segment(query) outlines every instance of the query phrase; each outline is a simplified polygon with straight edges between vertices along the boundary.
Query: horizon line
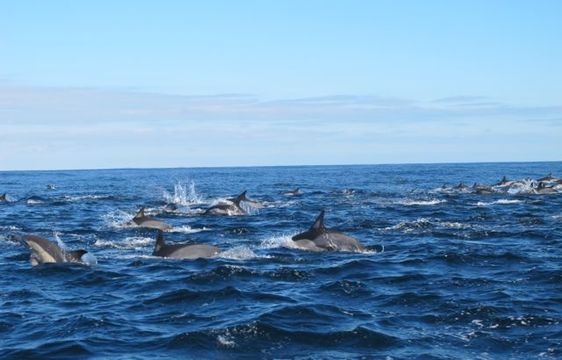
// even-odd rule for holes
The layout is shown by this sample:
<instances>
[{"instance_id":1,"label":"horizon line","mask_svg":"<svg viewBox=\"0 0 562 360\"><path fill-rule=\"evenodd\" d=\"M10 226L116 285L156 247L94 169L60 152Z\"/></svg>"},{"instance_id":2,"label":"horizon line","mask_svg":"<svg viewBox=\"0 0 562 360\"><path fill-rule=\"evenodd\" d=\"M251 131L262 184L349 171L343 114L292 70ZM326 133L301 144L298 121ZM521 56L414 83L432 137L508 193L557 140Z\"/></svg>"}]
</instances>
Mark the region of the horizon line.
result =
<instances>
[{"instance_id":1,"label":"horizon line","mask_svg":"<svg viewBox=\"0 0 562 360\"><path fill-rule=\"evenodd\" d=\"M465 161L453 162L447 161L439 162L407 162L385 163L364 163L316 164L291 164L269 165L234 165L212 166L183 166L161 167L119 167L97 168L78 168L56 169L0 169L0 173L11 172L47 172L70 171L107 171L130 170L160 170L183 169L199 169L242 168L260 168L289 167L320 167L343 166L376 166L399 165L451 165L474 164L499 164L544 163L555 163L562 162L562 160L543 160L521 161Z\"/></svg>"}]
</instances>

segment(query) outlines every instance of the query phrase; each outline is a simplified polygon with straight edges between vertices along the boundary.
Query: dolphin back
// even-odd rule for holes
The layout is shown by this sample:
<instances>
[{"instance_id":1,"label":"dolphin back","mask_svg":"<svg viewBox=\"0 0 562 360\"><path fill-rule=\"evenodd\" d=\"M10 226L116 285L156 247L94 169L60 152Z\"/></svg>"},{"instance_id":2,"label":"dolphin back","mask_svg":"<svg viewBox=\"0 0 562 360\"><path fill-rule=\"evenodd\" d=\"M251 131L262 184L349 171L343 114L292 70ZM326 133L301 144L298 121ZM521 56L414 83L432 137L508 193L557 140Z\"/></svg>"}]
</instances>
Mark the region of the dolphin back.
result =
<instances>
[{"instance_id":1,"label":"dolphin back","mask_svg":"<svg viewBox=\"0 0 562 360\"><path fill-rule=\"evenodd\" d=\"M29 235L24 237L24 241L31 250L31 261L33 265L36 265L46 263L56 263L65 262L66 258L63 250L55 243L40 237L33 235Z\"/></svg>"}]
</instances>

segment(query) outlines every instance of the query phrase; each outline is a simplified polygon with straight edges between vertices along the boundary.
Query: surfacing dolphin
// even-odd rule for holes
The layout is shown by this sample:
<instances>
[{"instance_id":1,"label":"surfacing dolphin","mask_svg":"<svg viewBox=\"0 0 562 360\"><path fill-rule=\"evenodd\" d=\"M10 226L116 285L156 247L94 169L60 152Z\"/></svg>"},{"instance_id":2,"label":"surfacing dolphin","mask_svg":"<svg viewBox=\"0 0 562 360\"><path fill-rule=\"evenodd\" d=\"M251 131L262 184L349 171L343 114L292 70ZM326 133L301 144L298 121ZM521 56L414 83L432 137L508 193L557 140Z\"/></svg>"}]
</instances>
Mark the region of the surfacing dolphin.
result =
<instances>
[{"instance_id":1,"label":"surfacing dolphin","mask_svg":"<svg viewBox=\"0 0 562 360\"><path fill-rule=\"evenodd\" d=\"M64 263L68 262L86 264L87 262L82 258L88 251L82 249L71 251L65 251L56 243L34 235L28 235L23 237L23 242L25 242L31 251L30 260L32 266L36 266L40 264L51 263Z\"/></svg>"},{"instance_id":2,"label":"surfacing dolphin","mask_svg":"<svg viewBox=\"0 0 562 360\"><path fill-rule=\"evenodd\" d=\"M172 226L166 223L145 215L144 210L146 208L142 207L132 220L133 223L140 227L155 229L163 231L168 230L172 228Z\"/></svg>"},{"instance_id":3,"label":"surfacing dolphin","mask_svg":"<svg viewBox=\"0 0 562 360\"><path fill-rule=\"evenodd\" d=\"M193 260L201 258L206 258L206 259L215 257L220 251L218 247L210 245L200 244L166 244L163 233L159 229L156 242L152 255L161 257L179 259L188 259Z\"/></svg>"},{"instance_id":4,"label":"surfacing dolphin","mask_svg":"<svg viewBox=\"0 0 562 360\"><path fill-rule=\"evenodd\" d=\"M295 188L297 189L287 191L283 193L283 195L288 196L298 196L302 194L302 191L301 193L300 188Z\"/></svg>"},{"instance_id":5,"label":"surfacing dolphin","mask_svg":"<svg viewBox=\"0 0 562 360\"><path fill-rule=\"evenodd\" d=\"M1 194L0 195L0 203L5 202L9 201L7 199L7 194L5 193Z\"/></svg>"},{"instance_id":6,"label":"surfacing dolphin","mask_svg":"<svg viewBox=\"0 0 562 360\"><path fill-rule=\"evenodd\" d=\"M324 210L322 210L312 226L307 231L292 237L292 239L298 247L306 250L317 251L361 251L365 249L363 245L357 240L333 229L326 228L324 224Z\"/></svg>"},{"instance_id":7,"label":"surfacing dolphin","mask_svg":"<svg viewBox=\"0 0 562 360\"><path fill-rule=\"evenodd\" d=\"M248 213L241 206L241 202L244 201L252 203L256 203L246 197L247 190L241 193L241 194L234 198L227 198L228 203L222 203L212 206L205 211L205 214L218 215L245 215Z\"/></svg>"}]
</instances>

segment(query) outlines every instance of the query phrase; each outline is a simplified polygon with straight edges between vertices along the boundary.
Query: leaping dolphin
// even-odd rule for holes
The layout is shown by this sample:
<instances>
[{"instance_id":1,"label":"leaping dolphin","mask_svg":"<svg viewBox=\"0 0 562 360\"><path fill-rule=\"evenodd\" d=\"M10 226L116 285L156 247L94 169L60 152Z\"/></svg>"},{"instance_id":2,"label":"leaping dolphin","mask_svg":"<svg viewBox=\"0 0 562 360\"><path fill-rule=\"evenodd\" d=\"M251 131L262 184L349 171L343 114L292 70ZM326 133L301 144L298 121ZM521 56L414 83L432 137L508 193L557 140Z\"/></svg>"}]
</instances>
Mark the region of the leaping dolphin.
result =
<instances>
[{"instance_id":1,"label":"leaping dolphin","mask_svg":"<svg viewBox=\"0 0 562 360\"><path fill-rule=\"evenodd\" d=\"M71 251L65 251L60 246L53 242L35 235L28 235L23 238L23 240L31 250L30 260L33 267L40 264L49 263L63 263L67 262L80 263L86 263L82 258L87 252L86 250L82 249Z\"/></svg>"},{"instance_id":2,"label":"leaping dolphin","mask_svg":"<svg viewBox=\"0 0 562 360\"><path fill-rule=\"evenodd\" d=\"M218 215L246 215L247 213L240 205L241 201L253 202L249 199L246 196L247 191L244 191L239 195L235 198L228 198L229 203L222 203L212 206L205 211L205 214Z\"/></svg>"},{"instance_id":3,"label":"leaping dolphin","mask_svg":"<svg viewBox=\"0 0 562 360\"><path fill-rule=\"evenodd\" d=\"M169 245L165 243L163 232L159 230L158 233L156 242L153 253L154 256L178 259L188 259L193 260L201 258L214 258L220 251L216 246L201 244L195 244L191 245L187 244L177 244Z\"/></svg>"},{"instance_id":4,"label":"leaping dolphin","mask_svg":"<svg viewBox=\"0 0 562 360\"><path fill-rule=\"evenodd\" d=\"M323 209L308 231L302 233L292 237L292 240L301 248L314 251L321 251L325 250L330 251L361 251L365 249L363 245L357 240L333 229L326 228L324 224L324 211Z\"/></svg>"},{"instance_id":5,"label":"leaping dolphin","mask_svg":"<svg viewBox=\"0 0 562 360\"><path fill-rule=\"evenodd\" d=\"M144 210L146 208L142 207L132 220L137 226L146 228L155 229L163 231L168 230L172 228L172 226L166 223L145 215Z\"/></svg>"}]
</instances>

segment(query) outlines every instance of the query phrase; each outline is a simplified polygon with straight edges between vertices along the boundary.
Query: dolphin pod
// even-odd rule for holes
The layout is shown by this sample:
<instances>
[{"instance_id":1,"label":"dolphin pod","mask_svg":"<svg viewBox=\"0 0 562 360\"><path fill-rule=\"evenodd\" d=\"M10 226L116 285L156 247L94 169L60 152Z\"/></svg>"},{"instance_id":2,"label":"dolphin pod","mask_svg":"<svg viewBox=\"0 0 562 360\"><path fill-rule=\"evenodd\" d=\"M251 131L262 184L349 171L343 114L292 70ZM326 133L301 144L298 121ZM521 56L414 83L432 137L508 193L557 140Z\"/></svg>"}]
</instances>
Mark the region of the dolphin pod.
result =
<instances>
[{"instance_id":1,"label":"dolphin pod","mask_svg":"<svg viewBox=\"0 0 562 360\"><path fill-rule=\"evenodd\" d=\"M219 248L213 245L180 243L181 244L167 244L164 238L164 231L168 231L172 228L169 224L146 215L143 206L129 223L137 227L157 230L157 235L153 251L153 256L175 259L208 259L217 257L220 252ZM314 252L337 251L345 251L358 252L366 249L358 240L335 229L326 227L324 221L325 213L323 209L308 230L293 236L292 240L296 248ZM486 185L475 183L470 187L461 182L453 187L442 186L442 190L453 190L484 195L499 193L503 188L510 190L517 187L527 187L530 194L541 194L562 193L562 179L549 174L538 179L510 180L505 176L499 181L492 185ZM88 264L87 251L83 249L68 251L62 248L57 243L35 235L28 235L18 239L30 249L30 261L33 266L49 263L77 263ZM226 199L227 202L209 207L203 214L226 215L243 215L248 213L239 205L243 202L259 204L246 196L247 191L243 191L238 196ZM302 194L298 188L280 194L290 196ZM0 203L9 201L4 192L0 197ZM40 197L30 197L25 201L42 201ZM174 211L175 207L165 210Z\"/></svg>"}]
</instances>

